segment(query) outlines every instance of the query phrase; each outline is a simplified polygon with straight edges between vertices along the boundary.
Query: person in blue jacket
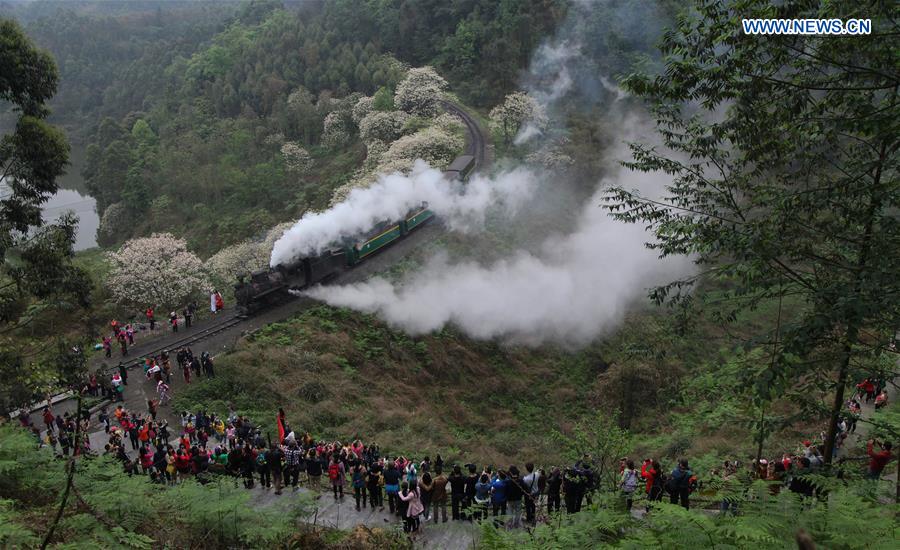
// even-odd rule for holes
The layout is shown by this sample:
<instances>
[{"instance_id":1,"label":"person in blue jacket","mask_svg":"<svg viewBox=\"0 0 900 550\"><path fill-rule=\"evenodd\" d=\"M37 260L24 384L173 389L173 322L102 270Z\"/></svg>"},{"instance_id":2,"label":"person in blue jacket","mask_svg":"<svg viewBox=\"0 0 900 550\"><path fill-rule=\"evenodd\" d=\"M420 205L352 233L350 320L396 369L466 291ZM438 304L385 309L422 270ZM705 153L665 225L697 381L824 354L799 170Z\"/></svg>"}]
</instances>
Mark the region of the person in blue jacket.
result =
<instances>
[{"instance_id":1,"label":"person in blue jacket","mask_svg":"<svg viewBox=\"0 0 900 550\"><path fill-rule=\"evenodd\" d=\"M672 472L668 484L669 485L670 501L673 504L678 504L679 500L681 504L684 508L689 509L689 505L690 485L693 474L686 459L680 459L677 466Z\"/></svg>"}]
</instances>

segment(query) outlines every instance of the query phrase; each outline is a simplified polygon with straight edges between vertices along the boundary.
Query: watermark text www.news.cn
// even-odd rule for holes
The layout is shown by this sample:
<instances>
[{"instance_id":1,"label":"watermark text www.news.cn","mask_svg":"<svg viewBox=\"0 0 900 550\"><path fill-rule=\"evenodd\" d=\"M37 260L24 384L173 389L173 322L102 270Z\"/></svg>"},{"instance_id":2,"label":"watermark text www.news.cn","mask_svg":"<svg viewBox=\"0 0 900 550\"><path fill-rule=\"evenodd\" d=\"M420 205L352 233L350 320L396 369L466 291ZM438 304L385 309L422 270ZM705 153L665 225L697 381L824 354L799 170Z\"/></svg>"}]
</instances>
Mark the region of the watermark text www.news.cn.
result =
<instances>
[{"instance_id":1,"label":"watermark text www.news.cn","mask_svg":"<svg viewBox=\"0 0 900 550\"><path fill-rule=\"evenodd\" d=\"M849 19L845 20L837 19L742 19L743 30L745 34L764 35L866 35L871 34L871 19Z\"/></svg>"}]
</instances>

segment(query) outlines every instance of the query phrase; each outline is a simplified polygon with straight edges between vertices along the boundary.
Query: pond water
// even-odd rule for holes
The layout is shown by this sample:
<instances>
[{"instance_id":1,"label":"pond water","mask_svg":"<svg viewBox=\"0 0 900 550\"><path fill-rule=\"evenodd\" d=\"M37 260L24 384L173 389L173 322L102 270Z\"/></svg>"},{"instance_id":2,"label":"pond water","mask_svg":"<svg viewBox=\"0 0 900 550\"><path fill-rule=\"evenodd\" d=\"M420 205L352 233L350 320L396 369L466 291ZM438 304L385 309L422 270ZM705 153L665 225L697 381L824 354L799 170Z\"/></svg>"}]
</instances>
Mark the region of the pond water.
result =
<instances>
[{"instance_id":1,"label":"pond water","mask_svg":"<svg viewBox=\"0 0 900 550\"><path fill-rule=\"evenodd\" d=\"M94 198L89 196L81 173L85 160L85 148L83 144L71 139L70 162L66 174L58 179L59 189L57 193L48 200L43 209L43 217L46 222L53 221L65 212L71 210L79 217L79 224L74 249L78 251L97 246L96 235L100 220L99 215L96 211L96 202Z\"/></svg>"},{"instance_id":2,"label":"pond water","mask_svg":"<svg viewBox=\"0 0 900 550\"><path fill-rule=\"evenodd\" d=\"M85 153L83 145L71 142L70 164L67 168L67 173L58 179L59 190L44 205L42 210L44 222L52 222L68 211L74 212L79 218L78 230L74 247L76 251L83 250L97 246L96 235L100 220L97 212L95 199L88 195L83 179L80 173L83 166ZM0 180L0 196L7 191L6 186Z\"/></svg>"}]
</instances>

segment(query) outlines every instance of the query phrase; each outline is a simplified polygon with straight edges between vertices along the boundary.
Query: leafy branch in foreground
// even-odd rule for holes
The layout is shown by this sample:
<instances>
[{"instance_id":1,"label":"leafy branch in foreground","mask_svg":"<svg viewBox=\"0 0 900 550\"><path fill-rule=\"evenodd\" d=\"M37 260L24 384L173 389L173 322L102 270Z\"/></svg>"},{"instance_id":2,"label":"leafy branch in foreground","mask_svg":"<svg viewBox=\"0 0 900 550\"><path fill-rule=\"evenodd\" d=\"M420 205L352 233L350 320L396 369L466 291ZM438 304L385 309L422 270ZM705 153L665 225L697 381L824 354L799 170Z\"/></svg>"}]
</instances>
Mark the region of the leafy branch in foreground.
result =
<instances>
[{"instance_id":1,"label":"leafy branch in foreground","mask_svg":"<svg viewBox=\"0 0 900 550\"><path fill-rule=\"evenodd\" d=\"M778 349L763 377L774 386L800 388L810 400L825 395L831 400L825 458L830 462L847 384L868 373L858 368L884 352L900 321L900 281L895 274L900 261L900 227L895 213L900 203L900 182L897 178L900 110L895 50L882 36L891 30L894 6L792 2L697 0L662 41L666 68L659 76L633 75L624 84L650 103L665 149L633 143L631 169L668 174L673 179L661 196L651 197L620 187L609 190L607 208L621 221L649 224L656 236L650 246L664 255L687 254L716 274L738 282L727 294L744 311L774 297L793 296L803 304L797 320L782 329ZM774 36L763 39L741 33L741 18L779 18L830 17L871 17L874 33L849 40L838 36ZM656 290L657 298L683 295L685 280Z\"/></svg>"}]
</instances>

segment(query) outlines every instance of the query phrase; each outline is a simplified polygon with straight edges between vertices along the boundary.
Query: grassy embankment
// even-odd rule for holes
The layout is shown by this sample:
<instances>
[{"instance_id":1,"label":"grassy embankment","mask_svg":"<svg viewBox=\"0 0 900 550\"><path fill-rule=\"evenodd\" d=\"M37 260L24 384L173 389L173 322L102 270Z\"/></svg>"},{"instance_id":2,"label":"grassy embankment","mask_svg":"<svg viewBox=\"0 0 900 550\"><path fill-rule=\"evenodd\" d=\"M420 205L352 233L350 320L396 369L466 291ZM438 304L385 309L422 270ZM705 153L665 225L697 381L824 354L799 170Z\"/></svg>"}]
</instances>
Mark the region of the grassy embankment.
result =
<instances>
[{"instance_id":1,"label":"grassy embankment","mask_svg":"<svg viewBox=\"0 0 900 550\"><path fill-rule=\"evenodd\" d=\"M419 455L441 453L445 458L504 464L531 460L548 465L565 459L554 433L568 434L575 424L599 409L612 415L617 408L629 415L619 422L630 429L636 454L703 456L712 465L719 456L751 456L755 448L749 429L739 422L737 403L726 394L735 388L719 375L735 367L734 341L765 333L777 311L777 304L768 304L738 319L739 335L705 322L680 334L673 312L647 309L632 313L618 332L576 352L550 346L533 349L471 340L451 328L415 339L389 327L372 316L322 305L267 327L242 341L235 350L218 361L219 378L197 384L177 396L176 406L226 412L229 402L271 431L277 407L284 407L293 426L321 438L346 440L357 437L380 444L387 452ZM800 435L816 428L814 424L778 432L767 445L794 445ZM707 290L709 297L721 291Z\"/></svg>"}]
</instances>

